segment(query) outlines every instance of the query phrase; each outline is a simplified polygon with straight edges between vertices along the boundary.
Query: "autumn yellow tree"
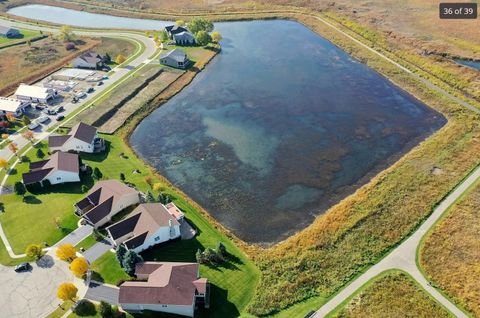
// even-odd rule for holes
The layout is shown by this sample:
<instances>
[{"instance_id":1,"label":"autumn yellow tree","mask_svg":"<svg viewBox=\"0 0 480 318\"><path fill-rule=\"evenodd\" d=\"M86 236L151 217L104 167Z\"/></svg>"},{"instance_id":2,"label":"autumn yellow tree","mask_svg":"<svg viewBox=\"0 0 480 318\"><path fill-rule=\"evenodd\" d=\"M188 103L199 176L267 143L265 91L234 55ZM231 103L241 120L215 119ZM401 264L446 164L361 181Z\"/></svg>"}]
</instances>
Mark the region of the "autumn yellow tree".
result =
<instances>
[{"instance_id":1,"label":"autumn yellow tree","mask_svg":"<svg viewBox=\"0 0 480 318\"><path fill-rule=\"evenodd\" d=\"M75 247L71 244L65 244L61 245L57 248L56 253L57 257L65 261L69 261L73 260L76 256L76 251Z\"/></svg>"},{"instance_id":2,"label":"autumn yellow tree","mask_svg":"<svg viewBox=\"0 0 480 318\"><path fill-rule=\"evenodd\" d=\"M175 22L177 26L182 27L184 27L186 24L184 20L178 20Z\"/></svg>"},{"instance_id":3,"label":"autumn yellow tree","mask_svg":"<svg viewBox=\"0 0 480 318\"><path fill-rule=\"evenodd\" d=\"M34 142L34 133L32 131L28 130L27 130L22 133L22 137L26 139L32 143Z\"/></svg>"},{"instance_id":4,"label":"autumn yellow tree","mask_svg":"<svg viewBox=\"0 0 480 318\"><path fill-rule=\"evenodd\" d=\"M160 183L154 183L152 187L152 188L155 192L159 192L162 188L162 184Z\"/></svg>"},{"instance_id":5,"label":"autumn yellow tree","mask_svg":"<svg viewBox=\"0 0 480 318\"><path fill-rule=\"evenodd\" d=\"M121 64L125 62L126 61L126 57L120 54L120 55L117 56L115 60L115 61L117 64Z\"/></svg>"},{"instance_id":6,"label":"autumn yellow tree","mask_svg":"<svg viewBox=\"0 0 480 318\"><path fill-rule=\"evenodd\" d=\"M25 251L25 254L29 257L37 259L40 259L43 255L43 250L41 245L39 244L31 244L29 245L28 245Z\"/></svg>"},{"instance_id":7,"label":"autumn yellow tree","mask_svg":"<svg viewBox=\"0 0 480 318\"><path fill-rule=\"evenodd\" d=\"M7 168L8 166L8 161L6 159L2 158L0 158L0 168Z\"/></svg>"},{"instance_id":8,"label":"autumn yellow tree","mask_svg":"<svg viewBox=\"0 0 480 318\"><path fill-rule=\"evenodd\" d=\"M1 135L1 138L4 140L8 139L9 136L10 135L5 133Z\"/></svg>"},{"instance_id":9,"label":"autumn yellow tree","mask_svg":"<svg viewBox=\"0 0 480 318\"><path fill-rule=\"evenodd\" d=\"M89 265L85 258L81 257L74 259L70 265L70 269L74 275L80 278L81 278L85 275L89 268Z\"/></svg>"},{"instance_id":10,"label":"autumn yellow tree","mask_svg":"<svg viewBox=\"0 0 480 318\"><path fill-rule=\"evenodd\" d=\"M78 289L77 288L73 283L62 283L59 287L57 291L57 297L62 300L65 301L74 301L77 296Z\"/></svg>"},{"instance_id":11,"label":"autumn yellow tree","mask_svg":"<svg viewBox=\"0 0 480 318\"><path fill-rule=\"evenodd\" d=\"M213 42L216 43L220 42L222 40L222 36L221 35L218 31L215 31L211 33L211 37Z\"/></svg>"},{"instance_id":12,"label":"autumn yellow tree","mask_svg":"<svg viewBox=\"0 0 480 318\"><path fill-rule=\"evenodd\" d=\"M8 144L8 147L13 154L16 155L17 155L19 148L18 150L18 145L16 143L12 142Z\"/></svg>"},{"instance_id":13,"label":"autumn yellow tree","mask_svg":"<svg viewBox=\"0 0 480 318\"><path fill-rule=\"evenodd\" d=\"M11 113L7 113L6 116L6 117L9 122L13 122L16 121L16 117Z\"/></svg>"}]
</instances>

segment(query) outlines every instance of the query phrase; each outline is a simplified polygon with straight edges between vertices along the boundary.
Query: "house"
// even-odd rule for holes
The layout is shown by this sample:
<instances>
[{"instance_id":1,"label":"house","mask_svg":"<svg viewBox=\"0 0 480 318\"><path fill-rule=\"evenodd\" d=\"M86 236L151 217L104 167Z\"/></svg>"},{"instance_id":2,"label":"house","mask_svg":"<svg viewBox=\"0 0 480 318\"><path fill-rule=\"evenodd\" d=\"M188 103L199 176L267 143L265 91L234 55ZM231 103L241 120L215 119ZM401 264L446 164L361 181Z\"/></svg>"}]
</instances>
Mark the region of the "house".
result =
<instances>
[{"instance_id":1,"label":"house","mask_svg":"<svg viewBox=\"0 0 480 318\"><path fill-rule=\"evenodd\" d=\"M167 208L162 203L148 203L141 204L128 216L124 219L106 228L108 235L115 247L122 243L128 249L139 253L157 244L172 240L180 237L180 224L176 216L171 214Z\"/></svg>"},{"instance_id":2,"label":"house","mask_svg":"<svg viewBox=\"0 0 480 318\"><path fill-rule=\"evenodd\" d=\"M101 55L91 51L90 51L80 55L79 57L75 58L72 62L73 67L77 68L96 69L100 69L104 67L104 59Z\"/></svg>"},{"instance_id":3,"label":"house","mask_svg":"<svg viewBox=\"0 0 480 318\"><path fill-rule=\"evenodd\" d=\"M14 114L16 117L20 116L24 113L26 108L30 106L31 103L27 101L22 101L14 98L0 97L0 112L3 112L3 114L10 113Z\"/></svg>"},{"instance_id":4,"label":"house","mask_svg":"<svg viewBox=\"0 0 480 318\"><path fill-rule=\"evenodd\" d=\"M20 31L16 29L10 27L0 26L0 37L13 38L20 37L21 35Z\"/></svg>"},{"instance_id":5,"label":"house","mask_svg":"<svg viewBox=\"0 0 480 318\"><path fill-rule=\"evenodd\" d=\"M165 27L165 30L170 38L173 39L173 37L176 33L177 34L184 32L188 32L188 29L185 28L181 26L174 25L170 25Z\"/></svg>"},{"instance_id":6,"label":"house","mask_svg":"<svg viewBox=\"0 0 480 318\"><path fill-rule=\"evenodd\" d=\"M68 152L83 152L90 153L99 152L105 150L105 141L97 136L97 129L94 127L81 122L72 127L68 135L53 135L49 136L48 141L49 149L52 154L57 151Z\"/></svg>"},{"instance_id":7,"label":"house","mask_svg":"<svg viewBox=\"0 0 480 318\"><path fill-rule=\"evenodd\" d=\"M186 31L176 34L173 35L173 39L177 45L181 45L185 46L190 45L195 45L196 41L194 35L187 31Z\"/></svg>"},{"instance_id":8,"label":"house","mask_svg":"<svg viewBox=\"0 0 480 318\"><path fill-rule=\"evenodd\" d=\"M42 185L48 180L52 185L70 182L80 182L79 172L80 160L77 154L58 152L51 156L48 160L39 161L30 163L29 172L23 174L23 183L26 185L38 183Z\"/></svg>"},{"instance_id":9,"label":"house","mask_svg":"<svg viewBox=\"0 0 480 318\"><path fill-rule=\"evenodd\" d=\"M112 217L124 209L140 202L140 193L136 190L116 180L98 181L88 193L86 197L74 205L76 214L84 218L88 223L92 224L96 229L111 221Z\"/></svg>"},{"instance_id":10,"label":"house","mask_svg":"<svg viewBox=\"0 0 480 318\"><path fill-rule=\"evenodd\" d=\"M37 86L24 84L20 84L16 91L14 95L16 99L23 101L41 103L49 103L58 96L58 92L52 88L48 88Z\"/></svg>"},{"instance_id":11,"label":"house","mask_svg":"<svg viewBox=\"0 0 480 318\"><path fill-rule=\"evenodd\" d=\"M185 69L190 63L190 62L186 54L186 53L179 49L174 49L170 51L161 55L160 58L160 62L161 64L177 68Z\"/></svg>"},{"instance_id":12,"label":"house","mask_svg":"<svg viewBox=\"0 0 480 318\"><path fill-rule=\"evenodd\" d=\"M196 305L204 305L206 309L209 307L210 287L207 279L199 277L199 264L193 263L153 262L144 262L136 265L135 273L138 281L127 281L120 285L119 292L119 303L123 310L131 312L140 312L147 310L193 317Z\"/></svg>"}]
</instances>

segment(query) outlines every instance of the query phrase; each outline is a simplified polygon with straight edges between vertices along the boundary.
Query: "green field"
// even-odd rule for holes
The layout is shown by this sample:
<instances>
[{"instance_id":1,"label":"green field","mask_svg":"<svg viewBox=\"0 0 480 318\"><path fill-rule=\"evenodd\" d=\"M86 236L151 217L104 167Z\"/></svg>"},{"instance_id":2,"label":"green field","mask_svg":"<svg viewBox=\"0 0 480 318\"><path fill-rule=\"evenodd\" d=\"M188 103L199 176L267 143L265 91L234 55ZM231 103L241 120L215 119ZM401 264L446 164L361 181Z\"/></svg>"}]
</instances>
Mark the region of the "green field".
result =
<instances>
[{"instance_id":1,"label":"green field","mask_svg":"<svg viewBox=\"0 0 480 318\"><path fill-rule=\"evenodd\" d=\"M41 35L42 34L38 31L35 31L23 29L20 29L21 37L13 38L0 37L0 46L3 44L15 42L19 42L27 40L33 38L33 37Z\"/></svg>"}]
</instances>

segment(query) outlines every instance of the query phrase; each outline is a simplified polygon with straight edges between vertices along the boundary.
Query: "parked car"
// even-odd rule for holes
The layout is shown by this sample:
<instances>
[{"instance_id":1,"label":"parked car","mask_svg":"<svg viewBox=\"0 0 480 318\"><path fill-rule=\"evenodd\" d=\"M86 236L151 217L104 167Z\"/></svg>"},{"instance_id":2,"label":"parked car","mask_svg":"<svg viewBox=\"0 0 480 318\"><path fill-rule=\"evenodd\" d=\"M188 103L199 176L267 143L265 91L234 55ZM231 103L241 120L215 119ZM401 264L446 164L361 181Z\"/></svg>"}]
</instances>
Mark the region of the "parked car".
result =
<instances>
[{"instance_id":1,"label":"parked car","mask_svg":"<svg viewBox=\"0 0 480 318\"><path fill-rule=\"evenodd\" d=\"M97 85L97 86L101 86L105 83L103 81L99 81Z\"/></svg>"},{"instance_id":2,"label":"parked car","mask_svg":"<svg viewBox=\"0 0 480 318\"><path fill-rule=\"evenodd\" d=\"M40 110L44 110L45 108L45 106L40 104L36 104L38 105L35 105L35 109Z\"/></svg>"},{"instance_id":3,"label":"parked car","mask_svg":"<svg viewBox=\"0 0 480 318\"><path fill-rule=\"evenodd\" d=\"M49 115L55 115L56 113L56 111L54 109L46 108L42 111L46 114Z\"/></svg>"},{"instance_id":4,"label":"parked car","mask_svg":"<svg viewBox=\"0 0 480 318\"><path fill-rule=\"evenodd\" d=\"M29 130L35 130L38 126L39 128L39 123L35 122L33 122L27 126Z\"/></svg>"},{"instance_id":5,"label":"parked car","mask_svg":"<svg viewBox=\"0 0 480 318\"><path fill-rule=\"evenodd\" d=\"M57 107L52 110L54 110L56 114L61 112L64 111L64 107L62 106L57 106Z\"/></svg>"},{"instance_id":6,"label":"parked car","mask_svg":"<svg viewBox=\"0 0 480 318\"><path fill-rule=\"evenodd\" d=\"M85 97L86 95L87 94L83 91L79 91L81 92L77 92L75 95L75 97L80 98L78 99Z\"/></svg>"},{"instance_id":7,"label":"parked car","mask_svg":"<svg viewBox=\"0 0 480 318\"><path fill-rule=\"evenodd\" d=\"M65 117L66 116L60 115L56 117L56 120L59 121L63 120Z\"/></svg>"},{"instance_id":8,"label":"parked car","mask_svg":"<svg viewBox=\"0 0 480 318\"><path fill-rule=\"evenodd\" d=\"M28 263L24 263L20 264L16 266L15 265L14 271L18 273L19 272L23 272L28 271L32 268L30 264Z\"/></svg>"},{"instance_id":9,"label":"parked car","mask_svg":"<svg viewBox=\"0 0 480 318\"><path fill-rule=\"evenodd\" d=\"M42 116L38 118L36 122L39 123L44 123L48 121L49 119L50 118L46 116Z\"/></svg>"},{"instance_id":10,"label":"parked car","mask_svg":"<svg viewBox=\"0 0 480 318\"><path fill-rule=\"evenodd\" d=\"M92 93L96 90L92 87L89 87L87 91L87 93Z\"/></svg>"}]
</instances>

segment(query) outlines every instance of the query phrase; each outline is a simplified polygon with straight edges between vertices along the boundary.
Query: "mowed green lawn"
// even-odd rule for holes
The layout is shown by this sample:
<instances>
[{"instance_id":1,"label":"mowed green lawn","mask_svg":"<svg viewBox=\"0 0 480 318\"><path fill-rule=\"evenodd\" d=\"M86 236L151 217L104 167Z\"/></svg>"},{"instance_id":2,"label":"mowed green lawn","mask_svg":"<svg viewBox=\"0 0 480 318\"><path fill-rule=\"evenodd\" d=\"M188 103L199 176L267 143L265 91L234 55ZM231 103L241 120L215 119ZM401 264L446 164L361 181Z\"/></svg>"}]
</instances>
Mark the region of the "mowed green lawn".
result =
<instances>
[{"instance_id":1,"label":"mowed green lawn","mask_svg":"<svg viewBox=\"0 0 480 318\"><path fill-rule=\"evenodd\" d=\"M212 284L211 311L199 312L199 317L232 317L241 315L252 297L260 276L260 272L238 247L209 222L175 189L163 181L154 177L153 183L161 183L163 192L167 193L173 198L176 205L184 211L187 219L199 230L199 234L192 240L171 242L157 247L143 255L145 260L168 261L195 262L195 251L209 247L216 248L219 242L223 242L231 256L226 263L217 267L210 267L202 265L200 270L202 277L207 277ZM44 193L27 194L27 203L22 202L22 197L14 194L2 196L5 212L0 215L0 220L10 242L16 253L22 253L28 244L46 242L51 246L76 227L78 219L73 212L73 204L83 197L80 184L53 187L51 191ZM81 154L82 161L93 168L98 167L103 175L103 179L119 179L121 172L125 174L127 182L133 183L141 191L152 191L144 177L155 175L144 162L137 158L128 146L117 136L102 135L107 140L108 150L107 154ZM129 278L122 271L113 253L109 252L91 265L92 269L96 271L105 282L116 284L119 280ZM27 163L18 164L17 172L10 177L7 184L13 185L29 167ZM35 161L39 160L36 156L37 148L26 153L30 160ZM60 217L62 229L57 229L54 221L54 217ZM82 182L90 187L94 183L90 178ZM46 145L41 144L43 151L47 153Z\"/></svg>"},{"instance_id":2,"label":"mowed green lawn","mask_svg":"<svg viewBox=\"0 0 480 318\"><path fill-rule=\"evenodd\" d=\"M21 29L20 32L22 36L23 37L12 38L0 37L0 45L6 43L17 41L26 40L40 35L40 32L31 30Z\"/></svg>"}]
</instances>

